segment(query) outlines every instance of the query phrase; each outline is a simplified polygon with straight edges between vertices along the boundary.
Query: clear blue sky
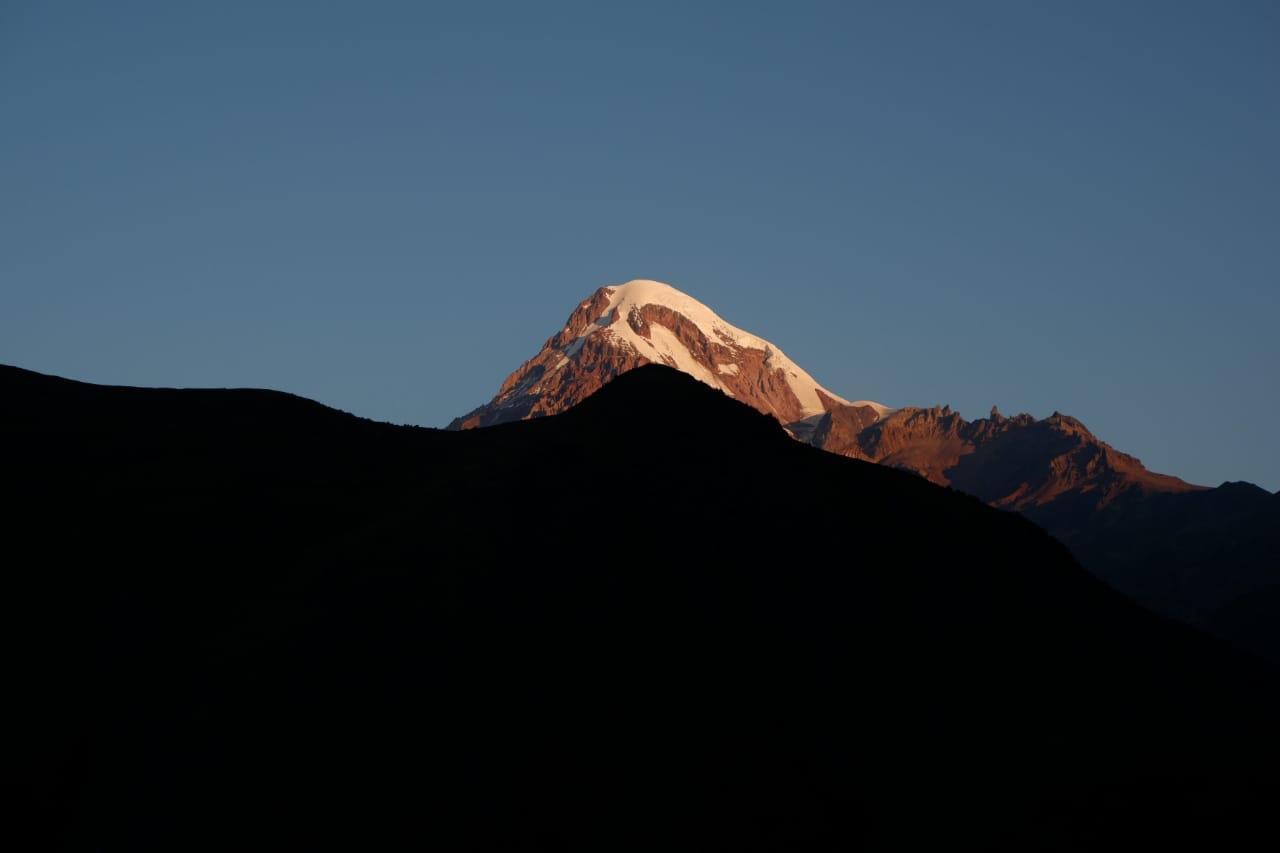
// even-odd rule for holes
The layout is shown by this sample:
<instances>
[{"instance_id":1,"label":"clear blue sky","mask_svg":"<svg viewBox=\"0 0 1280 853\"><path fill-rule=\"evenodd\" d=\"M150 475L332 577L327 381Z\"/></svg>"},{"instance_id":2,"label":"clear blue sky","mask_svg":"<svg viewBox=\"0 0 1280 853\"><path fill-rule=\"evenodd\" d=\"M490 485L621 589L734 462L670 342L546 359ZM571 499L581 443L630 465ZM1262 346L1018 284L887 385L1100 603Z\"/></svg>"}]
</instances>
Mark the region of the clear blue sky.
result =
<instances>
[{"instance_id":1,"label":"clear blue sky","mask_svg":"<svg viewBox=\"0 0 1280 853\"><path fill-rule=\"evenodd\" d=\"M640 277L664 279L708 303L729 321L773 340L833 391L896 405L950 403L972 418L989 410L1070 413L1153 468L1207 484L1242 478L1280 489L1280 5L1273 2L709 3L38 2L0 2L0 361L80 379L121 384L278 387L377 419L437 425L487 399L597 285Z\"/></svg>"}]
</instances>

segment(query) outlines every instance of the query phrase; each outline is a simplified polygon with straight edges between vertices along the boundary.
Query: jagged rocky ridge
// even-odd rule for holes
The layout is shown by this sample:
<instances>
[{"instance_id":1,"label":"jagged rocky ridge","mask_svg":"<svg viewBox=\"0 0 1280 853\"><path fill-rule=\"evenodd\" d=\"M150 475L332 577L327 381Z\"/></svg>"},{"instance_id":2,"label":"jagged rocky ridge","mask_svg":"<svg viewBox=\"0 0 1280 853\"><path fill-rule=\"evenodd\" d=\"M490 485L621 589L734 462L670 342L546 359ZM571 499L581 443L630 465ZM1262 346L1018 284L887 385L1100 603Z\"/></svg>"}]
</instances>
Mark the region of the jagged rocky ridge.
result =
<instances>
[{"instance_id":1,"label":"jagged rocky ridge","mask_svg":"<svg viewBox=\"0 0 1280 853\"><path fill-rule=\"evenodd\" d=\"M1025 413L1006 418L994 407L989 417L968 422L948 406L924 408L904 407L880 419L855 406L841 406L823 415L812 432L811 443L828 451L912 471L940 485L951 486L974 495L997 507L1026 511L1063 501L1077 509L1100 510L1123 498L1162 493L1183 493L1199 489L1179 479L1147 470L1137 458L1117 450L1093 435L1078 419L1056 412L1040 421Z\"/></svg>"}]
</instances>

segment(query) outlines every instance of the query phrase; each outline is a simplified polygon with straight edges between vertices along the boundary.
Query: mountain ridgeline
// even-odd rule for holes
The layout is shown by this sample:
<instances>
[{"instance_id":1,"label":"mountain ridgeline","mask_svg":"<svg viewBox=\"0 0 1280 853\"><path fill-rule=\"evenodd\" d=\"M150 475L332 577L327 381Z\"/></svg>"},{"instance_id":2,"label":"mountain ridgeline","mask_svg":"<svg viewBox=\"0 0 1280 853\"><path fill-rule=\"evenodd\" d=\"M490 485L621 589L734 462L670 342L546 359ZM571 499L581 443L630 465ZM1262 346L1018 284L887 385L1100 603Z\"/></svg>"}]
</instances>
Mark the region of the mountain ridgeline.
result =
<instances>
[{"instance_id":1,"label":"mountain ridgeline","mask_svg":"<svg viewBox=\"0 0 1280 853\"><path fill-rule=\"evenodd\" d=\"M31 835L19 847L88 850L284 848L515 850L1145 849L1192 844L1215 850L1274 837L1276 673L1207 636L1138 607L1084 571L1061 544L1026 519L906 472L821 451L791 439L777 421L675 370L650 364L624 373L562 414L479 430L439 431L374 423L278 392L112 388L0 368L0 433L11 701L6 786Z\"/></svg>"},{"instance_id":2,"label":"mountain ridgeline","mask_svg":"<svg viewBox=\"0 0 1280 853\"><path fill-rule=\"evenodd\" d=\"M939 485L954 487L999 508L1021 512L1064 541L1091 571L1148 606L1205 628L1239 646L1280 661L1280 498L1245 484L1231 484L1228 495L1147 470L1138 459L1109 446L1073 417L1056 412L1041 420L1025 414L1005 418L994 407L989 417L969 422L948 407L891 407L865 400L850 402L823 387L771 343L727 323L706 306L667 284L641 280L598 289L575 309L564 327L506 380L492 401L451 422L450 429L464 429L564 412L615 377L648 362L669 365L776 419L794 438L831 452L913 472Z\"/></svg>"}]
</instances>

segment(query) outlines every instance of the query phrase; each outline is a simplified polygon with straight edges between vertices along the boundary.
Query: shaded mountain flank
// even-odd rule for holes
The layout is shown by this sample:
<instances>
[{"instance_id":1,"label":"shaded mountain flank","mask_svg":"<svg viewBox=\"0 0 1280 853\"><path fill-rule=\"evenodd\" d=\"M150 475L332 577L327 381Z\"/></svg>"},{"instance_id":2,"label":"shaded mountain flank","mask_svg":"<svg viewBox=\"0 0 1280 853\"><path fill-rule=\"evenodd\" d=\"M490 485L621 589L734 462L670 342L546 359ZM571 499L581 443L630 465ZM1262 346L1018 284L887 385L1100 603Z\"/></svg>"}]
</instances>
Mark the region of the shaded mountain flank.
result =
<instances>
[{"instance_id":1,"label":"shaded mountain flank","mask_svg":"<svg viewBox=\"0 0 1280 853\"><path fill-rule=\"evenodd\" d=\"M1069 546L1088 569L1146 605L1204 628L1280 663L1280 517L1276 499L1261 490L1233 487L1223 494L1145 469L1139 460L1104 443L1074 417L1057 413L1040 421L1026 414L1006 418L993 408L990 417L969 422L946 406L892 408L872 401L847 401L825 388L769 342L729 324L697 300L662 282L640 280L598 289L575 308L563 328L505 380L492 401L452 421L451 430L529 419L566 411L615 377L646 363L672 366L778 420L793 437L831 452L906 470L978 497L996 507L1022 512Z\"/></svg>"},{"instance_id":2,"label":"shaded mountain flank","mask_svg":"<svg viewBox=\"0 0 1280 853\"><path fill-rule=\"evenodd\" d=\"M288 848L507 850L1131 849L1196 844L1212 850L1275 842L1277 673L1214 639L1136 606L1080 568L1065 548L1028 520L904 472L823 452L790 439L775 421L674 370L652 365L626 373L563 415L455 433L374 423L278 392L155 390L96 386L0 368L7 668L10 710L4 777L25 849L90 850Z\"/></svg>"}]
</instances>

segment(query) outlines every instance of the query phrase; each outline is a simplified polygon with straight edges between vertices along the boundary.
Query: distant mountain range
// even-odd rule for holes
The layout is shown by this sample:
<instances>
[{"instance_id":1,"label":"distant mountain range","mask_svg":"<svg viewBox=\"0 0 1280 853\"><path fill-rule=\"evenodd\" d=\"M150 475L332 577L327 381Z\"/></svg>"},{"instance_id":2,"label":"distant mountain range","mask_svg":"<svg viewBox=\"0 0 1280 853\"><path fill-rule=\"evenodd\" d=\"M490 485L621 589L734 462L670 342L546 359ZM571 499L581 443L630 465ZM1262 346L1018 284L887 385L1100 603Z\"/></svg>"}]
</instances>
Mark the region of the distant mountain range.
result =
<instances>
[{"instance_id":1,"label":"distant mountain range","mask_svg":"<svg viewBox=\"0 0 1280 853\"><path fill-rule=\"evenodd\" d=\"M778 422L666 366L630 369L562 414L487 429L446 431L376 424L282 392L109 388L0 367L0 503L6 702L4 785L13 850L365 849L690 851L1271 849L1276 845L1277 671L1217 640L1137 606L1084 571L1062 545L1029 520L901 470L822 452L789 438ZM1216 491L1161 494L1169 499L1247 498ZM778 403L804 395L775 374Z\"/></svg>"},{"instance_id":2,"label":"distant mountain range","mask_svg":"<svg viewBox=\"0 0 1280 853\"><path fill-rule=\"evenodd\" d=\"M1089 569L1149 606L1202 626L1280 661L1280 586L1280 497L1238 483L1211 490L1147 470L1138 459L1106 444L1075 418L1057 412L1039 421L1026 413L1007 418L993 408L989 417L969 422L948 407L890 407L867 400L848 401L824 387L772 343L728 324L708 307L671 286L656 281L638 280L597 290L574 309L563 328L505 380L492 401L452 421L450 429L463 429L555 414L572 408L612 379L643 364L658 363L675 368L778 420L794 438L831 452L913 472L937 484L973 494L993 506L1023 512L1070 546ZM1274 629L1250 615L1243 629L1243 614L1274 613ZM1171 556L1169 543L1177 539L1186 546ZM1219 548L1232 548L1233 559L1223 561ZM1240 535L1220 536L1228 528Z\"/></svg>"}]
</instances>

